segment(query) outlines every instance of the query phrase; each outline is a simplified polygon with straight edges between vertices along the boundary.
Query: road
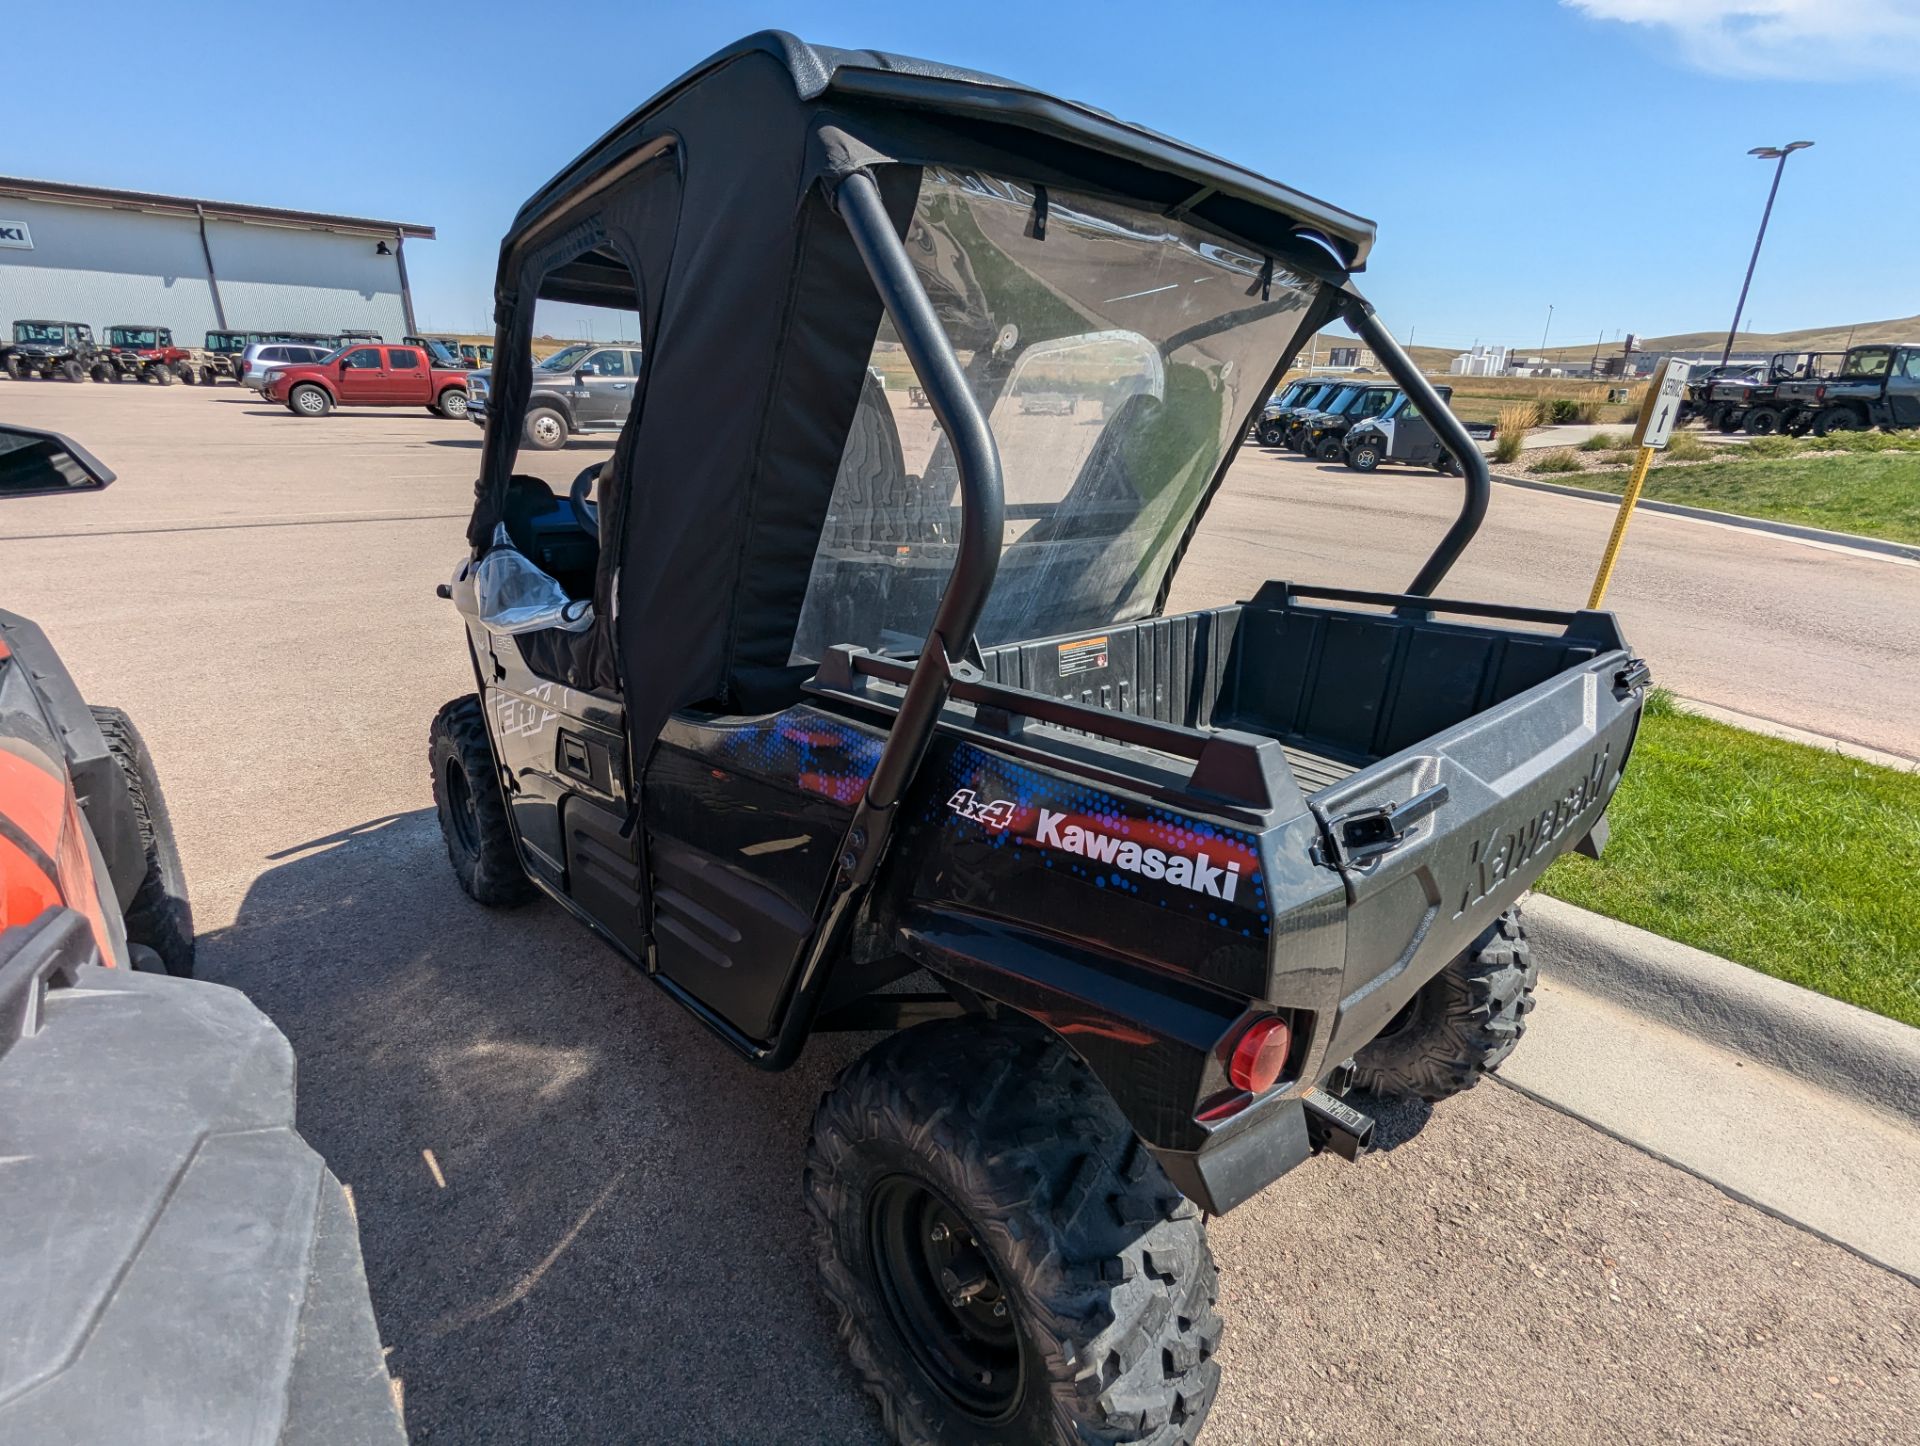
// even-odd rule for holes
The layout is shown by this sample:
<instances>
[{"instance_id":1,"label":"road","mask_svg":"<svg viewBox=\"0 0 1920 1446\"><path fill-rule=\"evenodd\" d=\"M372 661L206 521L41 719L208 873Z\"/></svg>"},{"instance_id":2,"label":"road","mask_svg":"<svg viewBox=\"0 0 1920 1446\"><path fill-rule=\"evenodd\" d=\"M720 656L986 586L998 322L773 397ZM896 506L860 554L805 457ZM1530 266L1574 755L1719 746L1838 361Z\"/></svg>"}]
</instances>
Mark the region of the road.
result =
<instances>
[{"instance_id":1,"label":"road","mask_svg":"<svg viewBox=\"0 0 1920 1446\"><path fill-rule=\"evenodd\" d=\"M487 915L455 889L427 799L425 725L439 702L471 686L454 616L431 593L458 556L478 431L420 414L345 414L310 423L219 390L0 385L0 413L76 433L123 475L107 494L0 503L0 600L44 622L91 697L131 708L159 759L194 887L206 977L245 988L289 1033L301 1058L301 1127L355 1194L374 1299L416 1441L849 1441L878 1436L815 1291L798 1172L816 1097L865 1040L823 1039L790 1074L761 1076L723 1055L691 1020L551 906ZM1920 1293L1898 1278L1496 1084L1433 1111L1402 1105L1382 1119L1393 1148L1356 1165L1318 1159L1213 1227L1230 1330L1210 1442L1696 1439L1801 1443L1905 1439L1920 1410ZM1331 581L1330 536L1361 531L1395 557L1377 581L1404 581L1419 525L1443 505L1440 487L1410 479L1360 525L1313 469L1250 461L1214 511L1185 587L1234 591L1223 569L1261 541L1280 574ZM1554 499L1505 504L1462 586L1564 604L1588 508ZM1636 638L1678 687L1687 665L1631 617ZM557 478L605 452L572 448L547 462ZM1703 552L1723 534L1690 532Z\"/></svg>"},{"instance_id":2,"label":"road","mask_svg":"<svg viewBox=\"0 0 1920 1446\"><path fill-rule=\"evenodd\" d=\"M1920 752L1920 565L1661 513L1636 514L1607 599L1635 648L1652 663L1656 681L1678 693L1751 715L1915 759ZM1334 586L1398 590L1411 579L1459 507L1459 481L1399 468L1362 477L1343 467L1270 452L1243 456L1209 512L1181 571L1170 605L1175 610L1240 598L1262 577ZM1613 509L1593 502L1496 484L1487 522L1440 589L1443 596L1567 608L1583 607L1613 520Z\"/></svg>"}]
</instances>

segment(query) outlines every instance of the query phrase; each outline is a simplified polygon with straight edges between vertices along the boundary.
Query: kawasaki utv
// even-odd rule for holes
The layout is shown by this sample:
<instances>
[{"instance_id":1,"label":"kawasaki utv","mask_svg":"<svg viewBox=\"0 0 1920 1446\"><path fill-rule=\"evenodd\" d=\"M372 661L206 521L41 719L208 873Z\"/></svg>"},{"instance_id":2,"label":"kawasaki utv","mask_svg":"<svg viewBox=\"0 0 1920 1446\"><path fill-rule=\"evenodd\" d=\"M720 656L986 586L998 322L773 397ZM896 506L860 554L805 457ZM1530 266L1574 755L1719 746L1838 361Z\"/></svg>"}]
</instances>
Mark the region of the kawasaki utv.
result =
<instances>
[{"instance_id":1,"label":"kawasaki utv","mask_svg":"<svg viewBox=\"0 0 1920 1446\"><path fill-rule=\"evenodd\" d=\"M1609 614L1436 600L1431 594L1478 528L1490 491L1481 454L1351 284L1374 239L1370 222L1168 139L1007 81L890 55L823 50L767 33L714 56L618 125L523 206L501 248L494 389L467 555L443 590L463 617L477 690L444 706L429 735L433 789L455 875L482 904L550 897L600 934L746 1062L784 1069L816 1030L893 1031L841 1075L816 1112L804 1180L822 1278L850 1356L901 1440L1192 1440L1215 1397L1220 1320L1202 1213L1228 1211L1319 1151L1358 1156L1373 1127L1348 1086L1449 1095L1504 1058L1522 1031L1535 976L1515 906L1553 857L1597 845L1640 718L1646 674ZM1354 330L1432 420L1465 471L1463 509L1403 595L1265 583L1247 602L1166 616L1173 572L1257 412L1304 341L1336 321ZM609 460L581 472L567 496L516 470L538 300L637 311L646 341L630 413ZM1036 388L1076 396L1073 413L1025 413L1018 399ZM896 382L909 369L932 406L916 410Z\"/></svg>"}]
</instances>

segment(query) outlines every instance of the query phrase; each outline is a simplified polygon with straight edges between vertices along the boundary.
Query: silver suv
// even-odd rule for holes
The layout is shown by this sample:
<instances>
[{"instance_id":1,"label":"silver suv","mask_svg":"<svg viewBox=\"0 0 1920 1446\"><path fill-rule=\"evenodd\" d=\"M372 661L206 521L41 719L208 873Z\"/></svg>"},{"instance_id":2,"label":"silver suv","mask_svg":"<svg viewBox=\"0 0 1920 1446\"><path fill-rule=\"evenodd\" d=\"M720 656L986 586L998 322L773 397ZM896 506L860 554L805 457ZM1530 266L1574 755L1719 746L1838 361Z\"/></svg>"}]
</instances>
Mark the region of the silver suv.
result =
<instances>
[{"instance_id":1,"label":"silver suv","mask_svg":"<svg viewBox=\"0 0 1920 1446\"><path fill-rule=\"evenodd\" d=\"M258 392L263 386L269 371L284 366L319 362L338 348L315 344L299 343L253 343L245 349L239 370L241 384Z\"/></svg>"}]
</instances>

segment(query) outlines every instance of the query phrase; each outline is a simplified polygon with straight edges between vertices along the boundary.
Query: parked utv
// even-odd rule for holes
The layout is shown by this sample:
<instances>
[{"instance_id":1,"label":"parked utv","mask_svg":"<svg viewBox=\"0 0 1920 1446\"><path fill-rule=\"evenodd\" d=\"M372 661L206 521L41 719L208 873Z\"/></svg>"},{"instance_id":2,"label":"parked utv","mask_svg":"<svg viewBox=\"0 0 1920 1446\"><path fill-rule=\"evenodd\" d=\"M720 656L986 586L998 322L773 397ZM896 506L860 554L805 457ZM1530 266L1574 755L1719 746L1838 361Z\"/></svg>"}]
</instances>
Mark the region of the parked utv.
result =
<instances>
[{"instance_id":1,"label":"parked utv","mask_svg":"<svg viewBox=\"0 0 1920 1446\"><path fill-rule=\"evenodd\" d=\"M218 379L210 355L202 350L175 346L170 328L121 324L108 327L105 354L90 371L95 381L147 381L169 386L176 380L190 384L212 384Z\"/></svg>"},{"instance_id":2,"label":"parked utv","mask_svg":"<svg viewBox=\"0 0 1920 1446\"><path fill-rule=\"evenodd\" d=\"M1359 1155L1373 1127L1349 1083L1443 1098L1501 1062L1524 1030L1535 975L1516 906L1556 855L1600 844L1648 679L1610 615L1434 599L1488 505L1485 461L1353 285L1375 232L1352 214L1096 110L953 67L761 34L704 62L607 134L524 205L501 247L495 369L468 551L443 589L463 619L476 690L446 703L428 733L433 790L455 876L476 901L504 907L544 894L595 930L747 1062L784 1069L817 1029L895 1031L844 1071L816 1111L803 1184L824 1289L889 1432L906 1441L1192 1441L1218 1387L1216 1277L1203 1226L1322 1150ZM1417 402L1466 471L1463 510L1403 595L1267 583L1243 603L1165 616L1176 567L1256 414L1306 339L1336 322L1354 331ZM516 468L538 301L637 311L647 346L619 443L562 495ZM1022 414L1018 397L1039 380L1092 401L1073 415ZM905 359L932 406L916 411L874 380Z\"/></svg>"},{"instance_id":3,"label":"parked utv","mask_svg":"<svg viewBox=\"0 0 1920 1446\"><path fill-rule=\"evenodd\" d=\"M1288 384L1260 409L1260 421L1254 423L1254 440L1264 447L1280 447L1285 433L1280 419L1291 407L1295 407L1329 386L1329 379L1324 376L1301 376Z\"/></svg>"},{"instance_id":4,"label":"parked utv","mask_svg":"<svg viewBox=\"0 0 1920 1446\"><path fill-rule=\"evenodd\" d=\"M1739 363L1697 368L1690 374L1683 391L1682 402L1675 421L1675 427L1683 427L1696 418L1704 418L1710 426L1715 424L1711 394L1712 387L1719 382L1733 383L1758 380L1762 374L1762 368L1757 363Z\"/></svg>"},{"instance_id":5,"label":"parked utv","mask_svg":"<svg viewBox=\"0 0 1920 1446\"><path fill-rule=\"evenodd\" d=\"M1346 394L1338 404L1323 412L1309 412L1294 422L1295 450L1323 461L1344 461L1346 432L1355 424L1383 413L1405 394L1398 387L1386 385L1370 385Z\"/></svg>"},{"instance_id":6,"label":"parked utv","mask_svg":"<svg viewBox=\"0 0 1920 1446\"><path fill-rule=\"evenodd\" d=\"M90 327L82 323L40 320L16 320L12 325L12 344L0 348L0 368L9 378L17 380L36 375L44 380L62 379L71 382L83 381L102 356L95 344Z\"/></svg>"},{"instance_id":7,"label":"parked utv","mask_svg":"<svg viewBox=\"0 0 1920 1446\"><path fill-rule=\"evenodd\" d=\"M1920 428L1920 343L1863 345L1848 349L1837 370L1830 375L1782 382L1776 389L1776 404L1781 410L1781 429L1797 435L1810 431L1816 435L1877 428L1889 431Z\"/></svg>"},{"instance_id":8,"label":"parked utv","mask_svg":"<svg viewBox=\"0 0 1920 1446\"><path fill-rule=\"evenodd\" d=\"M1276 399L1263 409L1258 429L1258 440L1262 446L1281 447L1286 445L1294 423L1299 417L1324 406L1352 384L1350 380L1342 378L1307 378L1288 389L1288 394Z\"/></svg>"},{"instance_id":9,"label":"parked utv","mask_svg":"<svg viewBox=\"0 0 1920 1446\"><path fill-rule=\"evenodd\" d=\"M1720 378L1707 383L1706 424L1724 433L1743 431L1750 435L1770 435L1780 430L1784 419L1778 396L1781 383L1817 379L1832 374L1842 358L1836 354L1782 353L1773 355L1764 371L1754 370L1741 375Z\"/></svg>"},{"instance_id":10,"label":"parked utv","mask_svg":"<svg viewBox=\"0 0 1920 1446\"><path fill-rule=\"evenodd\" d=\"M1400 463L1416 466L1429 466L1444 475L1457 473L1461 465L1442 439L1440 428L1421 410L1419 402L1409 394L1401 391L1379 415L1357 422L1345 433L1343 459L1354 471L1371 472L1383 463ZM1450 404L1451 386L1434 387L1435 394L1443 406Z\"/></svg>"}]
</instances>

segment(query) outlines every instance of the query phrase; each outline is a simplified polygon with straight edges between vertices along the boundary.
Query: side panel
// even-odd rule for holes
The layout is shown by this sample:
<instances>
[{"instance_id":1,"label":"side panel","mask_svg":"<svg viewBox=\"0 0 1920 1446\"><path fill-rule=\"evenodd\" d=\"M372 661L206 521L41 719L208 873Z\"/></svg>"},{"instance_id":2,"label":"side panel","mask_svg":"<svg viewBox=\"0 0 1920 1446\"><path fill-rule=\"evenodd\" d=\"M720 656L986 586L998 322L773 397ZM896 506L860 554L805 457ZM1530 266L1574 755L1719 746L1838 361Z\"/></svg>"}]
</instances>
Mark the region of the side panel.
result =
<instances>
[{"instance_id":1,"label":"side panel","mask_svg":"<svg viewBox=\"0 0 1920 1446\"><path fill-rule=\"evenodd\" d=\"M1444 789L1438 804L1405 826L1401 838L1378 851L1345 859L1340 870L1350 899L1346 976L1328 1059L1336 1062L1378 1034L1407 996L1453 958L1527 889L1552 860L1583 839L1600 819L1619 783L1637 728L1642 698L1615 683L1627 656L1609 653L1338 783L1312 801L1332 838L1375 837L1368 816Z\"/></svg>"},{"instance_id":2,"label":"side panel","mask_svg":"<svg viewBox=\"0 0 1920 1446\"><path fill-rule=\"evenodd\" d=\"M766 1038L777 1024L853 809L879 756L885 732L803 705L763 718L698 721L683 717L671 719L647 766L645 783L647 850L654 902L653 942L657 969L752 1037Z\"/></svg>"}]
</instances>

